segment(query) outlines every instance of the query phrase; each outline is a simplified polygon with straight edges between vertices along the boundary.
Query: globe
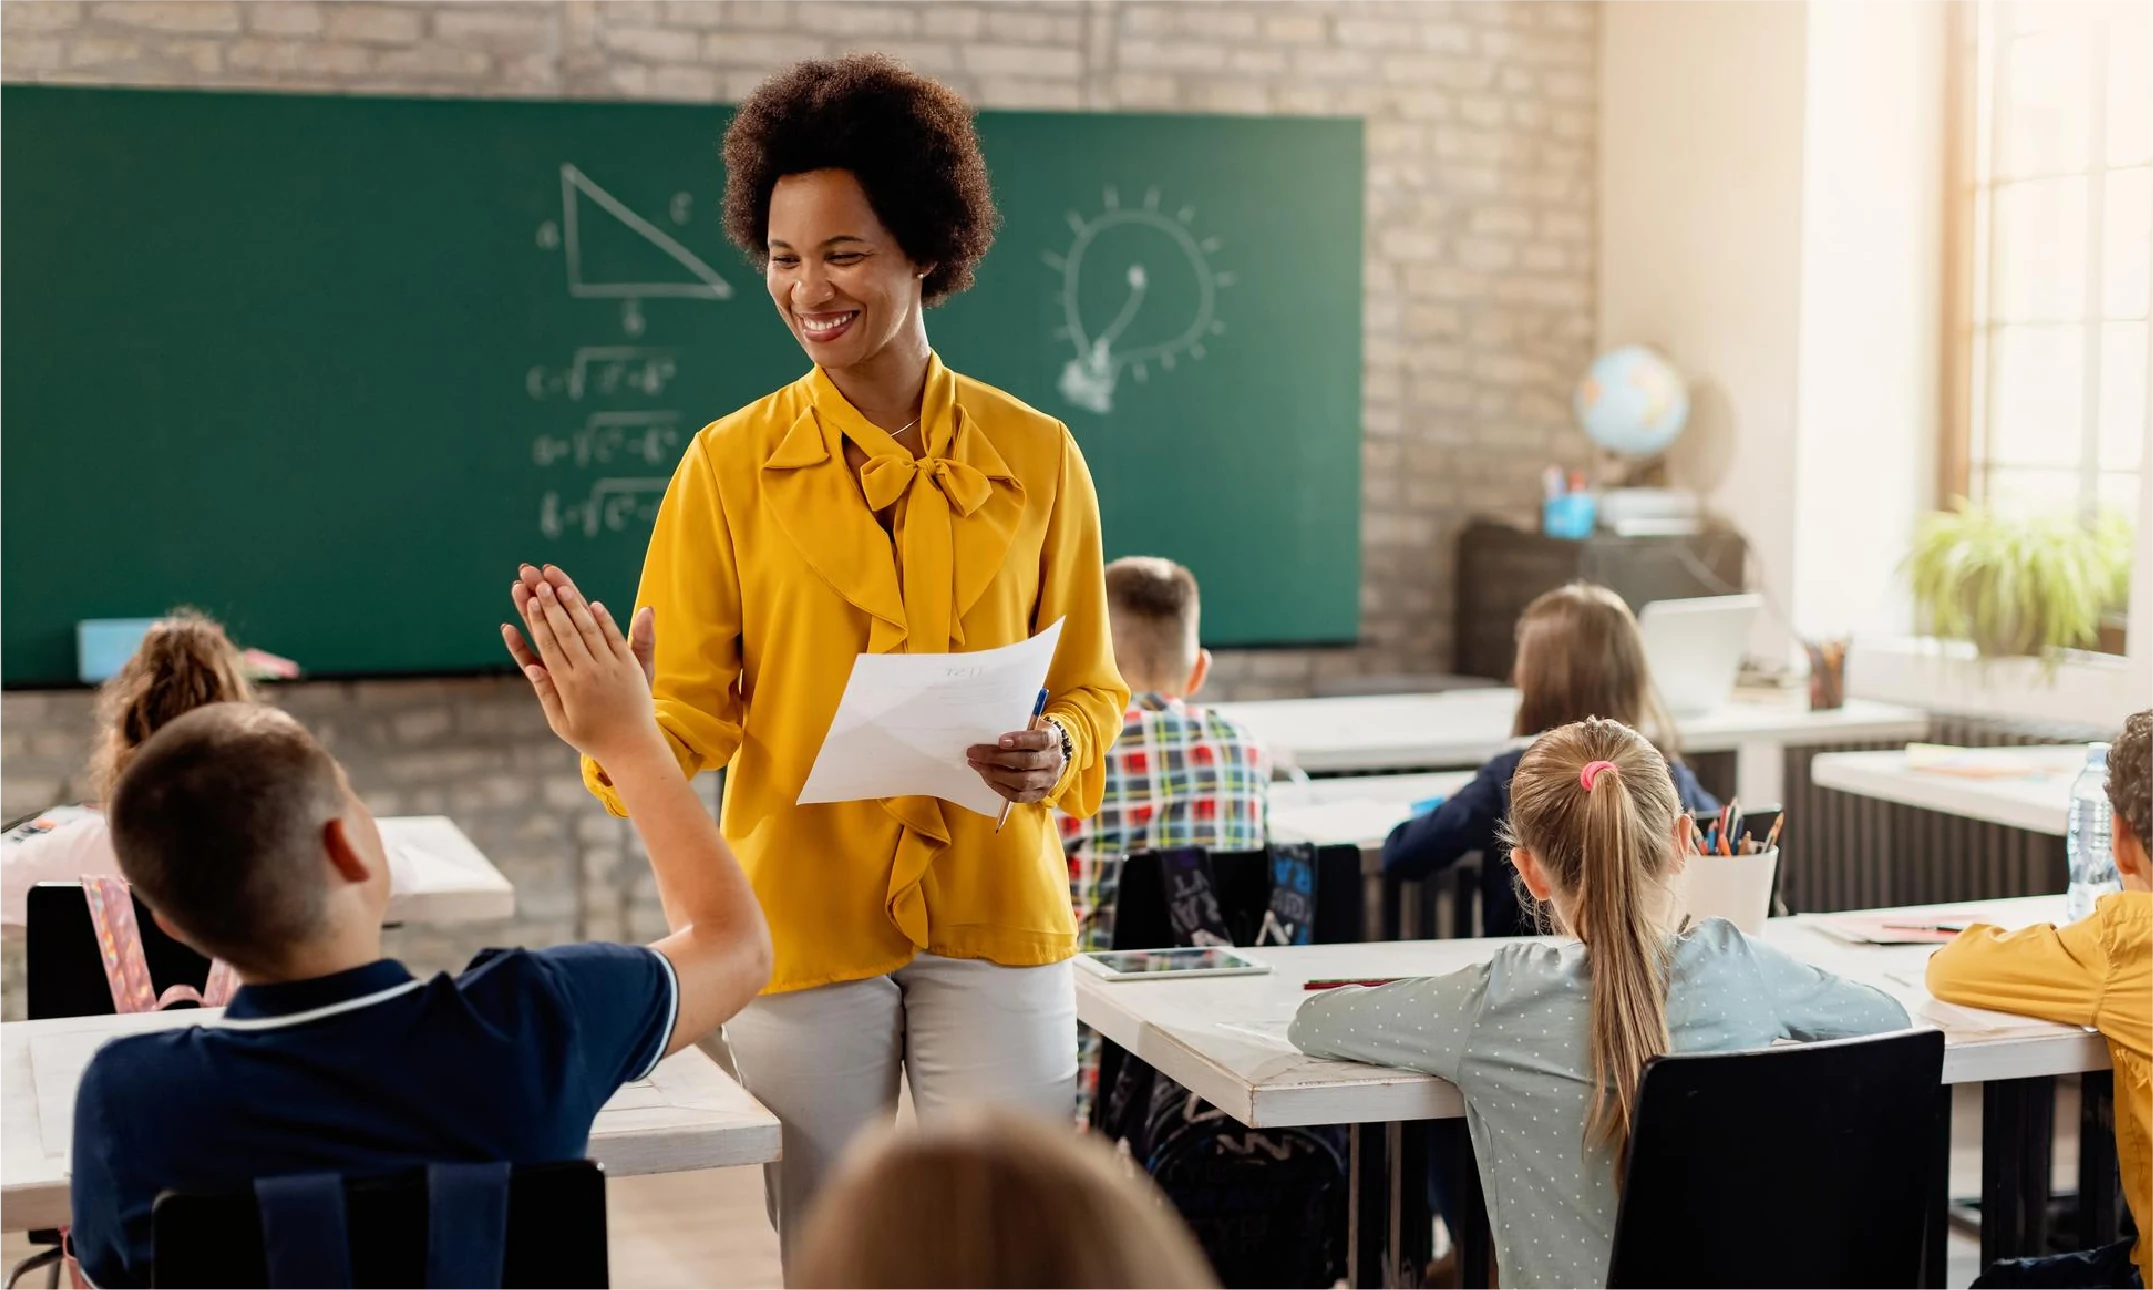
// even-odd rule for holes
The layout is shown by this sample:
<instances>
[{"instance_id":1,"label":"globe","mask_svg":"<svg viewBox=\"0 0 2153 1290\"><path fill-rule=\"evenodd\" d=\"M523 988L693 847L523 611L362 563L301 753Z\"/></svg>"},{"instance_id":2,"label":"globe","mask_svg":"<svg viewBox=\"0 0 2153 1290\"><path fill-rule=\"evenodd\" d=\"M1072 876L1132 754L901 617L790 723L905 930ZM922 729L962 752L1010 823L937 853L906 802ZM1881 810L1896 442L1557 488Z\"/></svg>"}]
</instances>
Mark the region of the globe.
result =
<instances>
[{"instance_id":1,"label":"globe","mask_svg":"<svg viewBox=\"0 0 2153 1290\"><path fill-rule=\"evenodd\" d=\"M1634 345L1617 348L1597 357L1580 383L1573 398L1574 413L1582 428L1597 445L1616 454L1637 457L1653 456L1665 450L1683 430L1690 405L1685 382L1667 360L1648 347Z\"/></svg>"}]
</instances>

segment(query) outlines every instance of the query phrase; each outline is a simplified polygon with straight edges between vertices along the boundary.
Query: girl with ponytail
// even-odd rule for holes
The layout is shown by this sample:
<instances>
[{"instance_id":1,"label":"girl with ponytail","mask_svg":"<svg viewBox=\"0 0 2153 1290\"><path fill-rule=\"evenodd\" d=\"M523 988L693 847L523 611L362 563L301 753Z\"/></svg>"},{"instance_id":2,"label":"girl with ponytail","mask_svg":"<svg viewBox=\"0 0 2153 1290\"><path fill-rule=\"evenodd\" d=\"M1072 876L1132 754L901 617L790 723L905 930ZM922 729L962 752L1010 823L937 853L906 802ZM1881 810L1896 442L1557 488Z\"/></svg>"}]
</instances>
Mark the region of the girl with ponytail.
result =
<instances>
[{"instance_id":1,"label":"girl with ponytail","mask_svg":"<svg viewBox=\"0 0 2153 1290\"><path fill-rule=\"evenodd\" d=\"M254 696L245 658L217 622L193 610L180 608L148 629L134 655L103 685L97 700L95 746L87 772L92 798L102 799L138 748L167 723L197 708L218 702L251 702ZM94 805L59 806L0 834L0 925L23 926L28 889L39 882L115 876L120 872L101 809Z\"/></svg>"},{"instance_id":2,"label":"girl with ponytail","mask_svg":"<svg viewBox=\"0 0 2153 1290\"><path fill-rule=\"evenodd\" d=\"M1664 758L1645 738L1619 721L1590 719L1555 728L1534 741L1517 764L1505 837L1522 883L1559 936L1504 943L1486 962L1448 975L1324 993L1303 1004L1290 1035L1311 1056L1362 1061L1432 1073L1461 1088L1506 1287L1603 1285L1638 1084L1646 1060L1663 1052L1756 1049L1780 1040L1843 1038L1906 1027L1902 1006L1882 993L1811 968L1715 919L1696 923L1683 918L1674 881L1685 862L1690 827Z\"/></svg>"}]
</instances>

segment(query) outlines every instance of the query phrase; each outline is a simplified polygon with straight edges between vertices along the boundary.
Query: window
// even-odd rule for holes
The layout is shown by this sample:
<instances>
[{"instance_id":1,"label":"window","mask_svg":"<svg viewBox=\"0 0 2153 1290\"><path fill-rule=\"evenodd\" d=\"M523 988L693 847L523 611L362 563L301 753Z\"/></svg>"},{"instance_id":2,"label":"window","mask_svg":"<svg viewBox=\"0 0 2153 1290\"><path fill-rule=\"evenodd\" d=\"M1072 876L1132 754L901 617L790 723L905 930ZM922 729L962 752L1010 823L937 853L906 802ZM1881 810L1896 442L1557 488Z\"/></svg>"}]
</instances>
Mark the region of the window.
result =
<instances>
[{"instance_id":1,"label":"window","mask_svg":"<svg viewBox=\"0 0 2153 1290\"><path fill-rule=\"evenodd\" d=\"M2149 297L2153 297L2153 32L2153 6L2138 0L1981 0L1952 6L1955 138L1947 226L1951 232L1947 319L1955 345L1947 363L1942 491L2015 508L2137 515L2148 438L2153 438L2153 334L2149 334Z\"/></svg>"}]
</instances>

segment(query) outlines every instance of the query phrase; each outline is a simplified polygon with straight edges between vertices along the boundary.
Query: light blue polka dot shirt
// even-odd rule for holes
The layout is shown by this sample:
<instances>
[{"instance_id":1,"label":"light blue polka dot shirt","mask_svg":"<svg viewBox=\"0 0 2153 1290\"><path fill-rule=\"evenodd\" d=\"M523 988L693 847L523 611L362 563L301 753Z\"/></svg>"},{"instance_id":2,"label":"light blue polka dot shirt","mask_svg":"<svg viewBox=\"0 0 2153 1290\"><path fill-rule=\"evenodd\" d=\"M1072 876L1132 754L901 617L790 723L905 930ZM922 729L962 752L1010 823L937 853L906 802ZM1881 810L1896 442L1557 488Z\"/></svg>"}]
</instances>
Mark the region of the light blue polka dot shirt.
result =
<instances>
[{"instance_id":1,"label":"light blue polka dot shirt","mask_svg":"<svg viewBox=\"0 0 2153 1290\"><path fill-rule=\"evenodd\" d=\"M1448 975L1324 993L1302 1004L1290 1032L1293 1043L1312 1056L1353 1060L1422 1071L1450 1081L1461 1089L1505 1287L1602 1286L1612 1241L1617 1202L1612 1153L1582 1144L1590 1096L1588 1033L1590 980L1583 945L1573 940L1522 942L1501 947L1489 962ZM1817 970L1712 918L1675 937L1667 1012L1673 1051L1722 1051L1766 1047L1775 1041L1843 1038L1904 1028L1910 1023L1902 1005L1880 991Z\"/></svg>"}]
</instances>

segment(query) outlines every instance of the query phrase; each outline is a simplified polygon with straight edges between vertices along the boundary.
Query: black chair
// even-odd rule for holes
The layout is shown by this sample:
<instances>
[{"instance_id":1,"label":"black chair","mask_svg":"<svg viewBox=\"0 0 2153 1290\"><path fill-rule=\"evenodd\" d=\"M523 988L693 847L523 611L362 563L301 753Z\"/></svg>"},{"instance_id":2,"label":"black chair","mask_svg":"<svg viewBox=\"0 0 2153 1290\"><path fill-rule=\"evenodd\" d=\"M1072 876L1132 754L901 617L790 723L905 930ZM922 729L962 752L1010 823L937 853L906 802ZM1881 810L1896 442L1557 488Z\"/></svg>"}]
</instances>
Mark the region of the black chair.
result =
<instances>
[{"instance_id":1,"label":"black chair","mask_svg":"<svg viewBox=\"0 0 2153 1290\"><path fill-rule=\"evenodd\" d=\"M79 882L49 882L33 885L26 896L25 933L26 1016L32 1020L114 1014L114 1007L87 902ZM135 913L153 983L160 991L178 983L203 988L210 969L209 960L163 933L146 906L136 897ZM50 1269L55 1286L60 1257L60 1233L50 1229L29 1232L29 1240L41 1249L11 1269L7 1284L12 1285L24 1274L40 1268Z\"/></svg>"},{"instance_id":2,"label":"black chair","mask_svg":"<svg viewBox=\"0 0 2153 1290\"><path fill-rule=\"evenodd\" d=\"M1166 899L1164 872L1159 853L1138 851L1124 858L1117 886L1112 942L1115 949L1161 948L1177 943ZM1362 941L1363 888L1358 847L1344 845L1315 847L1316 890L1312 942L1320 944ZM1233 940L1242 945L1252 944L1270 898L1270 855L1266 852L1212 852L1208 858L1218 900Z\"/></svg>"},{"instance_id":3,"label":"black chair","mask_svg":"<svg viewBox=\"0 0 2153 1290\"><path fill-rule=\"evenodd\" d=\"M109 1015L115 1012L86 898L79 883L38 883L27 893L25 930L26 1010L28 1019ZM137 896L133 905L152 982L160 992L180 983L202 989L210 969L210 960L167 935L156 923L148 907Z\"/></svg>"},{"instance_id":4,"label":"black chair","mask_svg":"<svg viewBox=\"0 0 2153 1290\"><path fill-rule=\"evenodd\" d=\"M1912 1286L1920 1282L1938 1152L1943 1034L1935 1029L1738 1052L1669 1055L1648 1062L1641 1083L1606 1285L1777 1287Z\"/></svg>"},{"instance_id":5,"label":"black chair","mask_svg":"<svg viewBox=\"0 0 2153 1290\"><path fill-rule=\"evenodd\" d=\"M588 1160L519 1166L510 1174L501 1287L601 1287L609 1284L604 1175L600 1166ZM218 1194L163 1193L152 1208L153 1283L160 1287L263 1287L269 1285L261 1213L252 1189ZM345 1180L346 1223L352 1287L414 1287L427 1285L428 1181L421 1170L384 1178Z\"/></svg>"}]
</instances>

